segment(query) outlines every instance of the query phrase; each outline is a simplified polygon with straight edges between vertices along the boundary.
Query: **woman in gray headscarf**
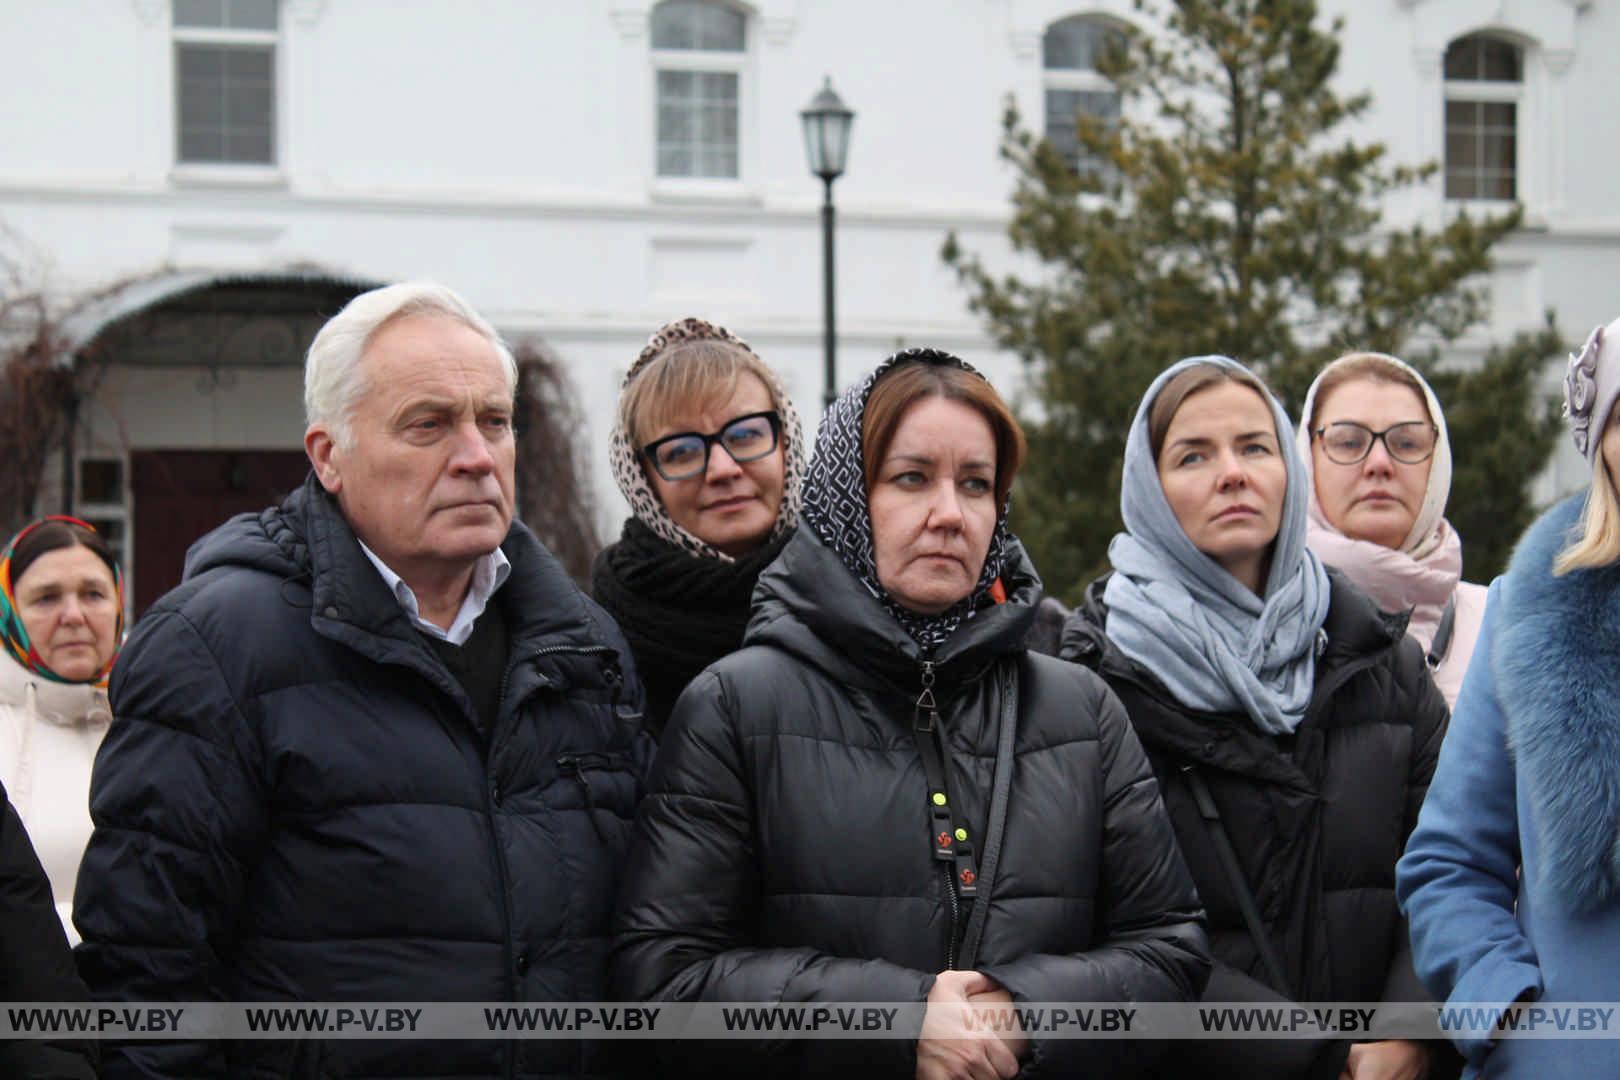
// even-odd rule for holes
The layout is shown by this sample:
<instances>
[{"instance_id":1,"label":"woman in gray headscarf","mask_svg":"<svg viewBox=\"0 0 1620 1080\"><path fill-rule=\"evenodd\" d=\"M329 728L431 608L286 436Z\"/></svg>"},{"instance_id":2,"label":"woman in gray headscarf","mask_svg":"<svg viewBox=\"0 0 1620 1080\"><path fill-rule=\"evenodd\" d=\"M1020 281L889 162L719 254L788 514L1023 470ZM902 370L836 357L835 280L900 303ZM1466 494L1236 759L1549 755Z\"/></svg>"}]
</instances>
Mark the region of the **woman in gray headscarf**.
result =
<instances>
[{"instance_id":1,"label":"woman in gray headscarf","mask_svg":"<svg viewBox=\"0 0 1620 1080\"><path fill-rule=\"evenodd\" d=\"M1394 896L1394 869L1426 791L1445 726L1446 710L1415 641L1306 547L1308 480L1287 416L1260 380L1230 358L1198 357L1175 364L1150 386L1128 435L1121 502L1125 529L1109 547L1113 572L1094 584L1064 633L1063 655L1097 670L1120 698L1153 764L1180 843L1206 907L1215 968L1205 1000L1423 1000ZM1429 1065L1426 1047L1407 1042L1289 1042L1177 1043L1188 1075L1217 1076L1419 1076Z\"/></svg>"}]
</instances>

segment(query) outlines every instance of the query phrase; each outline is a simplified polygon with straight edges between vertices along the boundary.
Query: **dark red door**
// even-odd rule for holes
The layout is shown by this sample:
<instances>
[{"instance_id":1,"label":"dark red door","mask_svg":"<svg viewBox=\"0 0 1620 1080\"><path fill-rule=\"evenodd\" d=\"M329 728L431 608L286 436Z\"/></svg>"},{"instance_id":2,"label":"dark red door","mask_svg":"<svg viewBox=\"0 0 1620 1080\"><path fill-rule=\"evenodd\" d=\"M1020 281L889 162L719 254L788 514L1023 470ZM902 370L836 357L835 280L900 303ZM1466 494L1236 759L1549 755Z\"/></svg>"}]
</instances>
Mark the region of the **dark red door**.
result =
<instances>
[{"instance_id":1,"label":"dark red door","mask_svg":"<svg viewBox=\"0 0 1620 1080\"><path fill-rule=\"evenodd\" d=\"M277 503L302 483L310 467L303 451L212 451L139 451L131 453L131 486L134 521L134 556L132 570L136 617L181 581L186 551L195 540L237 513L256 511Z\"/></svg>"}]
</instances>

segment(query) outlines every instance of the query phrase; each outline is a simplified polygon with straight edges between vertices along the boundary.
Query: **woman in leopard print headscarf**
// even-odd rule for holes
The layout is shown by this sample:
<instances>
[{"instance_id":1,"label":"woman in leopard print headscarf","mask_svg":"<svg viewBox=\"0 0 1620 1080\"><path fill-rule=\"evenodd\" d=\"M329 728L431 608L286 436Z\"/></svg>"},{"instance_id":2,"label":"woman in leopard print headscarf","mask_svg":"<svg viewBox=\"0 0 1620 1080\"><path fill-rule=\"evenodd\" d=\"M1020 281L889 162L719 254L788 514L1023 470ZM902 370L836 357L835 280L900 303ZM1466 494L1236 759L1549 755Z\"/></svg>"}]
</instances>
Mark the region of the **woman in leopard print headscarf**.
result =
<instances>
[{"instance_id":1,"label":"woman in leopard print headscarf","mask_svg":"<svg viewBox=\"0 0 1620 1080\"><path fill-rule=\"evenodd\" d=\"M694 675L740 646L756 578L780 551L797 524L805 453L800 420L777 375L740 339L722 327L693 317L664 325L654 334L626 376L610 450L615 478L632 511L619 540L601 553L593 569L594 596L617 619L631 646L647 692L647 728L657 736L677 697Z\"/></svg>"}]
</instances>

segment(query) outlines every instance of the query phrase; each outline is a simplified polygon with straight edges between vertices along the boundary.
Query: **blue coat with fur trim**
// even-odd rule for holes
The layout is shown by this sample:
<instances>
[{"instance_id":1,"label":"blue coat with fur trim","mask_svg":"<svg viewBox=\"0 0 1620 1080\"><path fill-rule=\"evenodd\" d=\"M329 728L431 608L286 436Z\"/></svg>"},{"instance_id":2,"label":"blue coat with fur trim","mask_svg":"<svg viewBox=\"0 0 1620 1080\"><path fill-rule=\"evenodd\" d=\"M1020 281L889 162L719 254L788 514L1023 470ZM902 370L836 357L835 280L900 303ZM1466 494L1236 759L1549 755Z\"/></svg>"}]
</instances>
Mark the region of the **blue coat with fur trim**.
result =
<instances>
[{"instance_id":1,"label":"blue coat with fur trim","mask_svg":"<svg viewBox=\"0 0 1620 1080\"><path fill-rule=\"evenodd\" d=\"M1546 1006L1620 999L1620 566L1580 570L1554 578L1550 566L1579 524L1582 499L1577 497L1555 506L1526 532L1505 575L1492 585L1478 647L1462 688L1428 796L1397 873L1398 896L1409 917L1417 970L1431 991L1449 1003L1498 1007L1522 998ZM1620 1077L1620 1041L1579 1038L1553 1040L1472 1036L1454 1040L1469 1060L1469 1077ZM1620 1031L1620 1013L1607 1017L1610 1032Z\"/></svg>"}]
</instances>

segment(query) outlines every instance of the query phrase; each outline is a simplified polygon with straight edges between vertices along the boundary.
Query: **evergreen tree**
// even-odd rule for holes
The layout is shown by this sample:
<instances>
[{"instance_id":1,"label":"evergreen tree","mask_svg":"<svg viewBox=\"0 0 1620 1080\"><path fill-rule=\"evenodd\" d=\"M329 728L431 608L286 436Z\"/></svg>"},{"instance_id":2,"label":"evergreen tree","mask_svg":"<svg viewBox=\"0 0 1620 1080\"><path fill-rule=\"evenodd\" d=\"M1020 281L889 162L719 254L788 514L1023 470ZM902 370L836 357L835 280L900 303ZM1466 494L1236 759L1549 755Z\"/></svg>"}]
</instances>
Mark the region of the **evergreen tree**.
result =
<instances>
[{"instance_id":1,"label":"evergreen tree","mask_svg":"<svg viewBox=\"0 0 1620 1080\"><path fill-rule=\"evenodd\" d=\"M1392 352L1432 375L1439 349L1482 321L1490 247L1518 225L1517 211L1485 219L1458 214L1439 228L1385 226L1381 210L1390 194L1427 182L1437 167L1391 164L1381 143L1355 143L1344 130L1370 107L1368 95L1342 96L1334 86L1342 22L1324 25L1313 0L1177 0L1166 8L1138 0L1137 7L1158 31L1120 35L1098 65L1121 89L1123 117L1112 125L1081 116L1078 135L1086 157L1101 167L1079 168L1023 126L1009 103L1000 152L1017 174L1009 236L1015 251L1041 265L1038 277L995 276L951 235L943 250L997 343L1025 360L1036 396L1025 418L1032 453L1015 502L1014 521L1054 595L1075 603L1085 583L1106 567L1106 544L1119 527L1118 507L1123 441L1138 401L1155 374L1181 356L1230 354L1265 375L1295 415L1311 378L1328 360L1353 348ZM1546 357L1559 347L1550 326L1491 354L1480 372L1433 374L1450 423L1457 461L1450 515L1462 533L1469 577L1489 580L1531 514L1526 486L1550 451L1557 419L1534 388Z\"/></svg>"}]
</instances>

